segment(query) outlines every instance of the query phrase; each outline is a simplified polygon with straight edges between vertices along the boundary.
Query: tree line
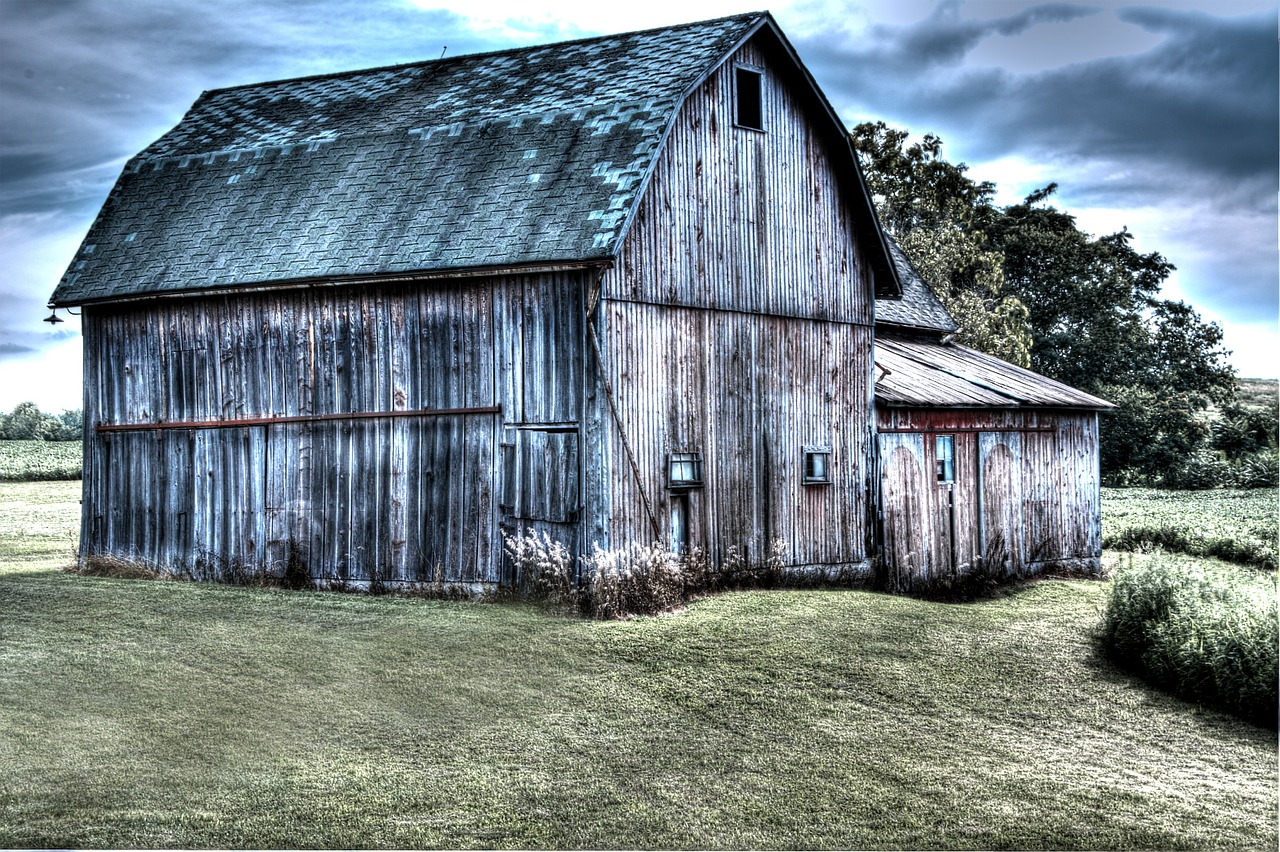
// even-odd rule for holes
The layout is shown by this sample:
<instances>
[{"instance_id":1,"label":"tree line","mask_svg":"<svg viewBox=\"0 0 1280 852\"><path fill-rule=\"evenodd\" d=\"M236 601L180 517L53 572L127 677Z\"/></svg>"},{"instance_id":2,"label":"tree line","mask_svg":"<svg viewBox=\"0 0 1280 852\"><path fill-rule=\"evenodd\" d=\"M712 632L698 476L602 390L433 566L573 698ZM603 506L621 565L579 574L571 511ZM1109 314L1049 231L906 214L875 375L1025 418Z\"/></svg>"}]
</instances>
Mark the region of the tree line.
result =
<instances>
[{"instance_id":1,"label":"tree line","mask_svg":"<svg viewBox=\"0 0 1280 852\"><path fill-rule=\"evenodd\" d=\"M67 410L60 415L44 414L34 402L24 402L17 405L10 414L0 414L0 440L27 440L68 441L81 440L83 436L83 418L81 410Z\"/></svg>"},{"instance_id":2,"label":"tree line","mask_svg":"<svg viewBox=\"0 0 1280 852\"><path fill-rule=\"evenodd\" d=\"M1101 470L1106 483L1201 487L1256 479L1258 484L1275 484L1276 412L1243 406L1236 398L1236 378L1218 324L1206 322L1187 303L1161 298L1160 286L1175 268L1162 254L1137 252L1128 229L1098 237L1081 231L1072 215L1050 204L1058 185L1050 183L1012 206L995 205L996 184L969 178L966 164L947 162L936 134L910 143L910 133L879 121L859 124L850 132L882 222L960 326L958 341L1115 403L1119 407L1101 418Z\"/></svg>"}]
</instances>

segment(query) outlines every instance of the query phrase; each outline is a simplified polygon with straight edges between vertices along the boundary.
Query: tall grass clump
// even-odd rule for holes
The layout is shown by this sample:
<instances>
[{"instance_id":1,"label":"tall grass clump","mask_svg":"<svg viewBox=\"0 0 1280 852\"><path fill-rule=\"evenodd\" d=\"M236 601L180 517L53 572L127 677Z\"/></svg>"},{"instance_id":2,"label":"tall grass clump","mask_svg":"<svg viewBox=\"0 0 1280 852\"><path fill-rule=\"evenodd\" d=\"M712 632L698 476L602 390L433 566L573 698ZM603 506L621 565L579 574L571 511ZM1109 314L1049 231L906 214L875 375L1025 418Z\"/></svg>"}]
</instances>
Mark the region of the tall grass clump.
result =
<instances>
[{"instance_id":1,"label":"tall grass clump","mask_svg":"<svg viewBox=\"0 0 1280 852\"><path fill-rule=\"evenodd\" d=\"M505 551L515 567L524 591L532 598L558 606L579 606L581 602L573 569L573 560L568 550L562 543L555 541L545 532L529 531L519 535L503 534Z\"/></svg>"},{"instance_id":2,"label":"tall grass clump","mask_svg":"<svg viewBox=\"0 0 1280 852\"><path fill-rule=\"evenodd\" d=\"M670 551L658 545L643 546L632 543L624 548L606 551L595 545L591 554L583 559L588 579L588 596L586 608L591 616L602 619L621 618L633 615L652 615L678 608L685 601L685 580L680 559Z\"/></svg>"},{"instance_id":3,"label":"tall grass clump","mask_svg":"<svg viewBox=\"0 0 1280 852\"><path fill-rule=\"evenodd\" d=\"M1139 562L1130 561L1114 578L1103 616L1102 639L1108 657L1157 686L1192 701L1225 709L1249 720L1273 728L1277 726L1278 677L1277 576L1162 556Z\"/></svg>"}]
</instances>

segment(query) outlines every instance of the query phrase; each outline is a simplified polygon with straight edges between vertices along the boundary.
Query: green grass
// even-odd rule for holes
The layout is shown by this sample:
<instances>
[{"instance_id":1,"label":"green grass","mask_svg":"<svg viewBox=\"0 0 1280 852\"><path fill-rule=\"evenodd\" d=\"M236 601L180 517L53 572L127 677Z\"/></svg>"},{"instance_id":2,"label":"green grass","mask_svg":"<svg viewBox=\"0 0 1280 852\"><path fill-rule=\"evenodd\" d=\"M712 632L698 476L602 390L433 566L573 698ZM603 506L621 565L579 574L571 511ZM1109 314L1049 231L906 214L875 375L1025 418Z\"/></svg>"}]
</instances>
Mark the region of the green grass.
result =
<instances>
[{"instance_id":1,"label":"green grass","mask_svg":"<svg viewBox=\"0 0 1280 852\"><path fill-rule=\"evenodd\" d=\"M80 527L80 507L81 483L77 481L49 481L45 482L0 482L0 576L9 571L25 571L62 568L74 562Z\"/></svg>"},{"instance_id":2,"label":"green grass","mask_svg":"<svg viewBox=\"0 0 1280 852\"><path fill-rule=\"evenodd\" d=\"M78 492L67 482L61 494L1 485L0 547L26 540L26 557L0 556L0 845L35 847L405 847L1274 848L1277 840L1277 753L1274 733L1156 692L1099 657L1095 635L1106 584L1052 581L982 604L951 605L854 591L748 592L705 599L674 615L613 623L555 618L533 608L81 577L52 570L66 550L58 533ZM23 538L14 533L10 504L40 499L60 520Z\"/></svg>"},{"instance_id":3,"label":"green grass","mask_svg":"<svg viewBox=\"0 0 1280 852\"><path fill-rule=\"evenodd\" d=\"M1102 488L1102 536L1104 548L1140 551L1160 549L1197 556L1208 556L1274 570L1277 566L1278 512L1280 508L1280 492L1275 488L1240 490L1223 489L1184 491L1144 488Z\"/></svg>"},{"instance_id":4,"label":"green grass","mask_svg":"<svg viewBox=\"0 0 1280 852\"><path fill-rule=\"evenodd\" d=\"M10 482L19 481L50 481L79 479L82 474L82 441L0 440L0 481Z\"/></svg>"}]
</instances>

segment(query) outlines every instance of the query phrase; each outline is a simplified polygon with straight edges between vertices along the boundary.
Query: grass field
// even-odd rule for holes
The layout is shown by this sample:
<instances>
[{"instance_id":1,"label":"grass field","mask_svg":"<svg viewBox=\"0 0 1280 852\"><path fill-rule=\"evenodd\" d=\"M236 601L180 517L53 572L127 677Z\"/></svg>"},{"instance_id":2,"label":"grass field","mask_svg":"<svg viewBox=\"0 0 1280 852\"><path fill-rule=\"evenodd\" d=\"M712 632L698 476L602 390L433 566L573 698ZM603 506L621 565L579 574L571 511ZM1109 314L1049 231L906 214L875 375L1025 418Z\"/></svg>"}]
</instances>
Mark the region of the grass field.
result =
<instances>
[{"instance_id":1,"label":"grass field","mask_svg":"<svg viewBox=\"0 0 1280 852\"><path fill-rule=\"evenodd\" d=\"M981 604L949 605L854 591L737 593L700 601L679 614L622 622L593 622L552 617L532 608L80 577L62 573L78 490L69 483L0 486L0 845L35 847L694 847L1275 849L1277 838L1277 754L1275 734L1158 693L1099 659L1094 639L1105 583L1048 582Z\"/></svg>"},{"instance_id":2,"label":"grass field","mask_svg":"<svg viewBox=\"0 0 1280 852\"><path fill-rule=\"evenodd\" d=\"M22 441L0 440L0 481L43 481L80 479L82 472L82 441Z\"/></svg>"},{"instance_id":3,"label":"grass field","mask_svg":"<svg viewBox=\"0 0 1280 852\"><path fill-rule=\"evenodd\" d=\"M1104 548L1140 550L1158 547L1197 556L1212 556L1274 570L1277 566L1277 539L1280 534L1280 492L1276 489L1180 491L1144 488L1103 488L1102 493L1102 532Z\"/></svg>"}]
</instances>

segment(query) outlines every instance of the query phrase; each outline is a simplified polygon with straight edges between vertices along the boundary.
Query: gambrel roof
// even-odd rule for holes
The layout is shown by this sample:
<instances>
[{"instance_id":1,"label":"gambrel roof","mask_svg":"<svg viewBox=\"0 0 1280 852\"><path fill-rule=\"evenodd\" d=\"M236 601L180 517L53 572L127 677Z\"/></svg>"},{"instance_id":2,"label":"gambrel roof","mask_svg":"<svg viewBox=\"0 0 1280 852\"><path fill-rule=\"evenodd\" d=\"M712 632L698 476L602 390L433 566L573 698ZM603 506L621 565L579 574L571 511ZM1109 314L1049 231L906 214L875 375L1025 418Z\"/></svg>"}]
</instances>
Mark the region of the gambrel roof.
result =
<instances>
[{"instance_id":1,"label":"gambrel roof","mask_svg":"<svg viewBox=\"0 0 1280 852\"><path fill-rule=\"evenodd\" d=\"M493 53L215 90L203 94L176 127L129 162L51 300L59 307L163 293L206 292L289 282L346 281L429 272L490 270L604 262L615 257L676 114L685 99L740 45L761 32L793 63L795 80L809 93L810 113L848 147L845 130L768 13L753 13L687 25ZM851 146L844 165L854 218L881 293L898 292L895 274Z\"/></svg>"}]
</instances>

